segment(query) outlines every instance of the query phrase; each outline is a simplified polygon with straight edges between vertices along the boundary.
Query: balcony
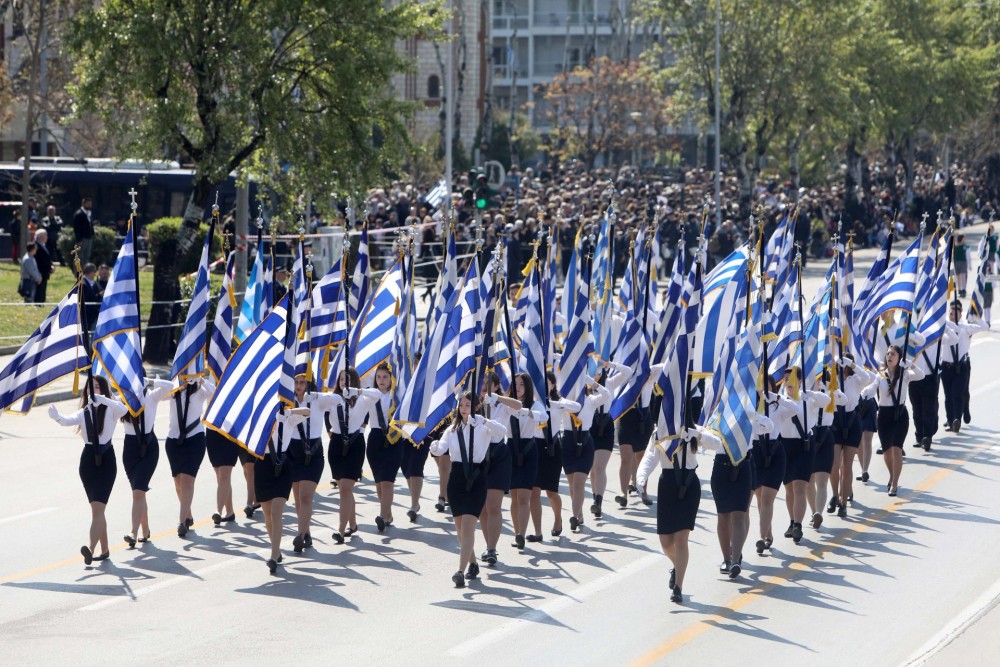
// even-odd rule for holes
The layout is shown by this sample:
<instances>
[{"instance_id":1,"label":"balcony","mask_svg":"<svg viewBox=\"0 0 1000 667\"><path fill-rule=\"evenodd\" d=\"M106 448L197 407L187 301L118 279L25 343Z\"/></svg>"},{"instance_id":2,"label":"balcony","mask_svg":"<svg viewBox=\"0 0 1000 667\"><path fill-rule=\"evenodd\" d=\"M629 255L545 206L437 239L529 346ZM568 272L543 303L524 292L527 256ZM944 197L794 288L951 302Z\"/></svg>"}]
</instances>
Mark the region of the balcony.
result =
<instances>
[{"instance_id":1,"label":"balcony","mask_svg":"<svg viewBox=\"0 0 1000 667\"><path fill-rule=\"evenodd\" d=\"M506 31L510 32L515 29L522 30L528 29L529 25L529 16L525 14L517 15L494 15L492 18L492 27L494 31Z\"/></svg>"},{"instance_id":2,"label":"balcony","mask_svg":"<svg viewBox=\"0 0 1000 667\"><path fill-rule=\"evenodd\" d=\"M610 15L604 14L595 15L588 12L535 12L534 17L534 27L539 28L550 27L554 28L571 26L604 26L610 28L611 23Z\"/></svg>"}]
</instances>

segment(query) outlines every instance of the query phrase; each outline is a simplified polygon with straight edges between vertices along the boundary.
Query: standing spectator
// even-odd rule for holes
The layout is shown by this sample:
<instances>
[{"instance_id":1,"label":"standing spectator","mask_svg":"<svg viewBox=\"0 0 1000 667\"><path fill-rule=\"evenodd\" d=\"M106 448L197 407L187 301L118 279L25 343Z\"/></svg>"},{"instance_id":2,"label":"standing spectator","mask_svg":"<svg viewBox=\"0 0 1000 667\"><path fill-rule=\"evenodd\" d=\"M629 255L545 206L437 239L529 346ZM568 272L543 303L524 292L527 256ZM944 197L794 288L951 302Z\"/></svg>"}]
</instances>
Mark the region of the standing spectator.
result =
<instances>
[{"instance_id":1,"label":"standing spectator","mask_svg":"<svg viewBox=\"0 0 1000 667\"><path fill-rule=\"evenodd\" d=\"M35 292L42 279L35 258L37 247L34 242L27 243L27 251L21 260L19 293L24 299L25 303L33 303L35 298Z\"/></svg>"},{"instance_id":2,"label":"standing spectator","mask_svg":"<svg viewBox=\"0 0 1000 667\"><path fill-rule=\"evenodd\" d=\"M83 278L82 287L84 306L84 324L89 332L92 332L95 326L99 315L102 296L96 281L97 269L93 263L89 263L82 266Z\"/></svg>"},{"instance_id":3,"label":"standing spectator","mask_svg":"<svg viewBox=\"0 0 1000 667\"><path fill-rule=\"evenodd\" d=\"M97 270L96 284L99 294L102 298L110 278L111 270L109 266L105 264L101 264Z\"/></svg>"},{"instance_id":4,"label":"standing spectator","mask_svg":"<svg viewBox=\"0 0 1000 667\"><path fill-rule=\"evenodd\" d=\"M88 197L83 197L81 204L81 208L74 214L73 225L76 241L79 246L79 258L82 265L88 264L90 260L94 235L94 226L92 216L92 199Z\"/></svg>"},{"instance_id":5,"label":"standing spectator","mask_svg":"<svg viewBox=\"0 0 1000 667\"><path fill-rule=\"evenodd\" d=\"M12 259L17 262L20 255L20 240L21 218L21 211L18 209L14 211L12 219L8 224L7 232L10 234L11 242Z\"/></svg>"},{"instance_id":6,"label":"standing spectator","mask_svg":"<svg viewBox=\"0 0 1000 667\"><path fill-rule=\"evenodd\" d=\"M47 248L48 234L47 230L43 226L36 231L34 243L37 247L36 251L35 260L41 279L36 288L34 298L34 303L46 303L46 298L47 284L49 279L53 272L53 262Z\"/></svg>"},{"instance_id":7,"label":"standing spectator","mask_svg":"<svg viewBox=\"0 0 1000 667\"><path fill-rule=\"evenodd\" d=\"M47 237L46 248L51 258L62 263L64 261L59 253L57 245L57 241L63 225L63 221L56 213L56 207L52 205L48 205L46 212L46 216L40 221L40 228L48 231Z\"/></svg>"}]
</instances>

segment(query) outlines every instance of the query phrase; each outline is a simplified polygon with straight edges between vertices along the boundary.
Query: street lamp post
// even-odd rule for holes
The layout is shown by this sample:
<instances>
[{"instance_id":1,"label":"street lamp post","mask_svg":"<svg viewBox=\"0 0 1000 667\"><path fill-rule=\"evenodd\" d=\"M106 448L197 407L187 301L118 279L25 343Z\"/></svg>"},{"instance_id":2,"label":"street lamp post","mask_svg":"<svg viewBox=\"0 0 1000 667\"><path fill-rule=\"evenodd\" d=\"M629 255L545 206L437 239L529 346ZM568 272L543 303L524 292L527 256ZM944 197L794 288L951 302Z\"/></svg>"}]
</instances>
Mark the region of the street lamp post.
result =
<instances>
[{"instance_id":1,"label":"street lamp post","mask_svg":"<svg viewBox=\"0 0 1000 667\"><path fill-rule=\"evenodd\" d=\"M720 0L716 0L715 5L716 12L715 21L715 89L714 93L715 131L714 147L715 151L715 189L716 225L721 225L722 220L721 215L721 118L720 93L721 87L720 83L721 71L720 61L721 5Z\"/></svg>"}]
</instances>

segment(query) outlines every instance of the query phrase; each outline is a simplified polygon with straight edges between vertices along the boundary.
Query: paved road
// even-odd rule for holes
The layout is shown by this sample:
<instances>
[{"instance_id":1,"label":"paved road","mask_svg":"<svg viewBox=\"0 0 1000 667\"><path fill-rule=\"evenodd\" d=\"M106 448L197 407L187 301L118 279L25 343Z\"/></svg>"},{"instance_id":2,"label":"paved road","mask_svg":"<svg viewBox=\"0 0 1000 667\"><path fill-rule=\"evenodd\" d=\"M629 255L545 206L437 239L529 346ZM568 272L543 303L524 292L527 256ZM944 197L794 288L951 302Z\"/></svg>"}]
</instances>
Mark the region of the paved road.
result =
<instances>
[{"instance_id":1,"label":"paved road","mask_svg":"<svg viewBox=\"0 0 1000 667\"><path fill-rule=\"evenodd\" d=\"M848 520L830 519L796 546L781 538L772 556L746 556L744 575L735 582L719 577L714 508L706 480L683 606L670 605L666 586L669 564L657 546L652 511L640 505L607 512L605 522L590 522L582 534L549 538L550 517L546 515L546 541L515 554L507 526L501 541L501 563L466 590L455 590L449 580L457 565L457 543L450 522L431 508L436 489L430 463L420 523L410 525L398 504L395 525L383 536L374 531L375 495L371 482L360 486L359 516L362 532L347 545L335 546L330 539L337 503L329 487L320 490L316 548L305 559L288 551L278 577L269 576L264 564L265 542L261 517L223 530L211 526L215 488L207 462L199 477L195 502L197 523L188 540L175 537L176 503L165 458L154 477L150 498L154 540L138 550L116 545L110 562L84 568L77 551L86 538L89 512L76 472L80 436L51 422L40 409L28 417L5 415L0 421L0 543L6 547L0 566L0 644L3 663L170 664L210 661L219 664L378 659L381 664L570 664L581 665L716 664L735 659L744 664L893 665L928 660L930 664L989 664L1000 643L995 633L1000 513L997 503L1000 414L991 410L1000 400L1000 378L990 370L1000 364L1000 333L988 333L974 343L973 424L957 436L940 433L930 454L909 448L899 498L887 498L882 463L873 462L871 483L859 489ZM126 532L130 495L122 472L108 508L112 538ZM823 268L812 264L806 289L818 287ZM706 479L712 461L703 456L700 474ZM156 430L166 432L165 414L162 410ZM783 526L784 510L776 510L776 525ZM238 503L242 481L236 472Z\"/></svg>"}]
</instances>

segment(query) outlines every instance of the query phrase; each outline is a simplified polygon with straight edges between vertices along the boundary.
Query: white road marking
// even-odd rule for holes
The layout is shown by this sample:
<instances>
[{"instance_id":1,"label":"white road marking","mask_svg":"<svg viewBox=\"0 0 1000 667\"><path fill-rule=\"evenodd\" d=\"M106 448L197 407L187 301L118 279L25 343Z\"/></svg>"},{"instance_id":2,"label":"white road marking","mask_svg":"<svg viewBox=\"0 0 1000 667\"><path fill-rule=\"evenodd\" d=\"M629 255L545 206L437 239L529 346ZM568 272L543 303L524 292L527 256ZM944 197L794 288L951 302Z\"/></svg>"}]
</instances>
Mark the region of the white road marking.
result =
<instances>
[{"instance_id":1,"label":"white road marking","mask_svg":"<svg viewBox=\"0 0 1000 667\"><path fill-rule=\"evenodd\" d=\"M936 634L932 637L905 662L905 667L916 667L925 663L932 657L942 650L1000 603L1000 580L997 580L990 589L986 591L957 615Z\"/></svg>"},{"instance_id":2,"label":"white road marking","mask_svg":"<svg viewBox=\"0 0 1000 667\"><path fill-rule=\"evenodd\" d=\"M77 610L83 612L101 610L122 602L132 602L138 598L174 585L189 581L193 581L205 574L226 568L246 559L242 556L234 556L186 575L177 575L134 591L134 597L125 595L113 597L81 608Z\"/></svg>"},{"instance_id":3,"label":"white road marking","mask_svg":"<svg viewBox=\"0 0 1000 667\"><path fill-rule=\"evenodd\" d=\"M0 520L0 524L6 523L43 514L57 510L59 508L52 507L48 507L4 518Z\"/></svg>"},{"instance_id":4,"label":"white road marking","mask_svg":"<svg viewBox=\"0 0 1000 667\"><path fill-rule=\"evenodd\" d=\"M622 580L655 564L663 562L665 557L661 554L650 554L615 572L609 573L594 581L576 588L546 603L541 606L503 624L491 631L480 635L454 647L448 651L448 655L458 657L467 657L519 631L532 626L573 604L578 603Z\"/></svg>"}]
</instances>

